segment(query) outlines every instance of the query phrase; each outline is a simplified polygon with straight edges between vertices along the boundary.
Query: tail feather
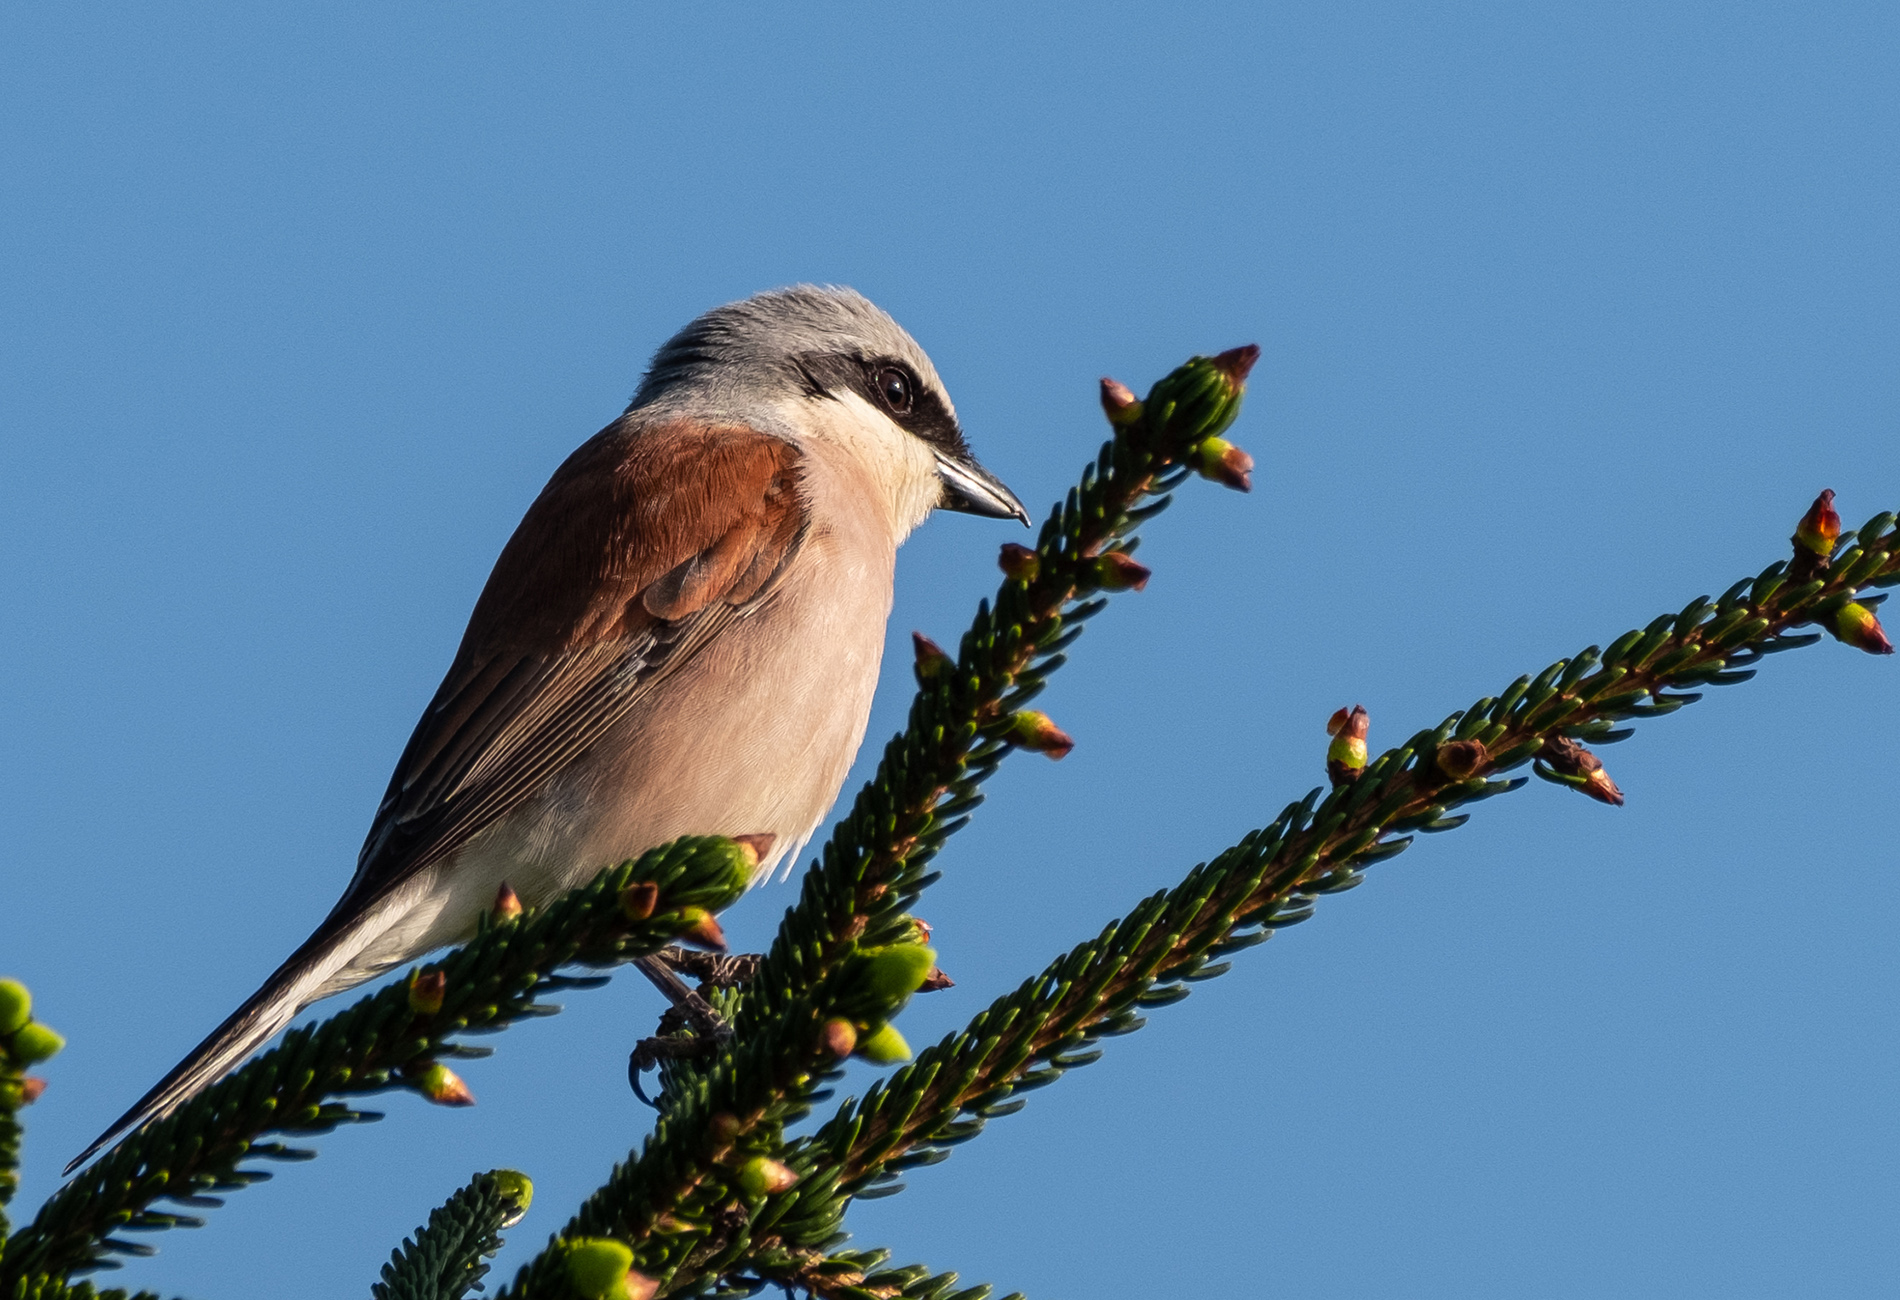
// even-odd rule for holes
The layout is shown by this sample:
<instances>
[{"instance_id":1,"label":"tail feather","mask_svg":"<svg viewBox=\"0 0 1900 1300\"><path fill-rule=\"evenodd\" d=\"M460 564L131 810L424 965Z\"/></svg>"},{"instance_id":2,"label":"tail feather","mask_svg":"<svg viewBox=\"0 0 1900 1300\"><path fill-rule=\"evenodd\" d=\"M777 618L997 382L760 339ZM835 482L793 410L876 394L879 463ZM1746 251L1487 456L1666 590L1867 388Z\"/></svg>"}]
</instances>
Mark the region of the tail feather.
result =
<instances>
[{"instance_id":1,"label":"tail feather","mask_svg":"<svg viewBox=\"0 0 1900 1300\"><path fill-rule=\"evenodd\" d=\"M172 1112L276 1035L306 1006L337 989L326 987L388 925L374 911L345 918L331 917L261 987L142 1098L64 1168L68 1175L125 1133Z\"/></svg>"}]
</instances>

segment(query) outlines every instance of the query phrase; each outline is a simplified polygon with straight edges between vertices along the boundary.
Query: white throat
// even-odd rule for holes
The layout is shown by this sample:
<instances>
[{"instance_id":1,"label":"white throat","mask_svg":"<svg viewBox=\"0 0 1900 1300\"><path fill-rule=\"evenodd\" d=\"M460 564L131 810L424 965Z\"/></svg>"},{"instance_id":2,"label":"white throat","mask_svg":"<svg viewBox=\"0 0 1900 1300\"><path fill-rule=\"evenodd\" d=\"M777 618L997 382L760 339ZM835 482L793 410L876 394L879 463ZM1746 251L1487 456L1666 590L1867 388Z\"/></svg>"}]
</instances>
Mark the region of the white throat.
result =
<instances>
[{"instance_id":1,"label":"white throat","mask_svg":"<svg viewBox=\"0 0 1900 1300\"><path fill-rule=\"evenodd\" d=\"M907 432L857 394L846 390L824 400L796 399L784 412L790 424L806 437L840 451L856 468L887 519L894 543L899 543L918 526L941 501L943 489L933 450L921 439Z\"/></svg>"}]
</instances>

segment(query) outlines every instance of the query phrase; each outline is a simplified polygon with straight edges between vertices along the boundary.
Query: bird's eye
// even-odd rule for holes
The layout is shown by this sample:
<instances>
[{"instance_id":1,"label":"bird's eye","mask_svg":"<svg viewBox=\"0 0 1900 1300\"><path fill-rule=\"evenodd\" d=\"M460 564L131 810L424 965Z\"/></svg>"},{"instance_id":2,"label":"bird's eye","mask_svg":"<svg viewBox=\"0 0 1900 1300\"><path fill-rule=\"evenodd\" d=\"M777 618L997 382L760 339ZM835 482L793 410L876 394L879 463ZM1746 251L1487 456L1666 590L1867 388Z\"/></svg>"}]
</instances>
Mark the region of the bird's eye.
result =
<instances>
[{"instance_id":1,"label":"bird's eye","mask_svg":"<svg viewBox=\"0 0 1900 1300\"><path fill-rule=\"evenodd\" d=\"M878 372L875 382L878 391L887 406L893 413L902 415L910 412L913 399L911 382L908 376L895 367L886 367Z\"/></svg>"}]
</instances>

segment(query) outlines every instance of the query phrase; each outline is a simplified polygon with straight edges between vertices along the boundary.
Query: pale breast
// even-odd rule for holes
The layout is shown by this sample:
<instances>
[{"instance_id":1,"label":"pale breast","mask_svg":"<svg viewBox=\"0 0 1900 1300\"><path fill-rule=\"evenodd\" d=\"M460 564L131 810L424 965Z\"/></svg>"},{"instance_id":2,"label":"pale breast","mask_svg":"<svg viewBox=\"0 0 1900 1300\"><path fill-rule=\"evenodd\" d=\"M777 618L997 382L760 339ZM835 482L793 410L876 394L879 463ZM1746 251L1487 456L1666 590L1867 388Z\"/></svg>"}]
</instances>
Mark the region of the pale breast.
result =
<instances>
[{"instance_id":1,"label":"pale breast","mask_svg":"<svg viewBox=\"0 0 1900 1300\"><path fill-rule=\"evenodd\" d=\"M880 667L898 541L882 508L850 482L850 466L840 466L821 449L810 460L805 492L812 504L812 526L773 592L649 693L631 715L528 807L469 847L455 867L457 875L505 877L527 896L555 893L583 882L602 868L685 834L773 834L775 860L806 840L831 809L863 739Z\"/></svg>"}]
</instances>

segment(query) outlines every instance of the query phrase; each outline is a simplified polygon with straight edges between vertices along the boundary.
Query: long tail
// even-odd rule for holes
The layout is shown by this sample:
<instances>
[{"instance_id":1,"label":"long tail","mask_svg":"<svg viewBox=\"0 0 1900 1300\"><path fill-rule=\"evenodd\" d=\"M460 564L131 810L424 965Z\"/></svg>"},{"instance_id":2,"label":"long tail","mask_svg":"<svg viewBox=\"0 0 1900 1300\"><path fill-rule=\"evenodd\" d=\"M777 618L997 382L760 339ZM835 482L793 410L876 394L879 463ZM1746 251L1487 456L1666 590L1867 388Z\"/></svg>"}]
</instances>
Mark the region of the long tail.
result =
<instances>
[{"instance_id":1,"label":"long tail","mask_svg":"<svg viewBox=\"0 0 1900 1300\"><path fill-rule=\"evenodd\" d=\"M388 927L390 919L385 908L369 908L341 917L335 913L280 966L264 985L63 1170L68 1175L122 1135L148 1121L166 1115L211 1084L286 1026L306 1005L376 973L368 970L356 978L338 978L340 972Z\"/></svg>"}]
</instances>

